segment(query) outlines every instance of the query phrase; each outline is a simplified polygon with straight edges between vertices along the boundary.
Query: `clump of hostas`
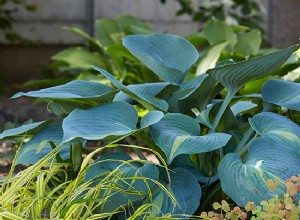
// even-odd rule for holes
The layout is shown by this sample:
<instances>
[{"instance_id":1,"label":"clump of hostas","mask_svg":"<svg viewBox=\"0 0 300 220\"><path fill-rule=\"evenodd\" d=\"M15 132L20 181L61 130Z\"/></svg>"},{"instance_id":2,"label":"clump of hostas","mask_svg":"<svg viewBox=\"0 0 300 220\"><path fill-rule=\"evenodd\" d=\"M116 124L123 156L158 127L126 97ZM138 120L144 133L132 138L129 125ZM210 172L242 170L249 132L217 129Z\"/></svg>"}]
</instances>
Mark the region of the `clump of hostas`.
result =
<instances>
[{"instance_id":1,"label":"clump of hostas","mask_svg":"<svg viewBox=\"0 0 300 220\"><path fill-rule=\"evenodd\" d=\"M300 193L300 175L296 176L293 176L285 181L286 191L282 196L275 195L275 196L267 201L261 201L260 205L256 205L252 202L249 202L243 209L237 206L231 208L229 204L224 200L221 201L221 203L216 202L212 205L215 211L206 212L202 212L201 215L204 219L220 220L224 220L228 219L235 220L239 219L246 220L248 216L252 216L250 220L261 220L259 219L270 220L284 219L295 220L300 220L300 201L296 202L296 194ZM267 183L269 189L272 193L277 188L280 182L278 179L274 180L268 180Z\"/></svg>"}]
</instances>

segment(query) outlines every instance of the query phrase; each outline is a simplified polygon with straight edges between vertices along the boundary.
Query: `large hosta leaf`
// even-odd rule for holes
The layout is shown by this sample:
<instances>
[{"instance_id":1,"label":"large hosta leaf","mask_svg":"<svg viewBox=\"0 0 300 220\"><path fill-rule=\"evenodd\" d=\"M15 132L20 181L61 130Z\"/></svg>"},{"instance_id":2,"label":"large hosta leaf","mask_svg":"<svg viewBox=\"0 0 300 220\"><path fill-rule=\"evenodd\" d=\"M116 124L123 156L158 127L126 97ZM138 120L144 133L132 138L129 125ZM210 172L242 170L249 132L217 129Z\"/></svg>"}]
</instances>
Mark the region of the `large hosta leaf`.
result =
<instances>
[{"instance_id":1,"label":"large hosta leaf","mask_svg":"<svg viewBox=\"0 0 300 220\"><path fill-rule=\"evenodd\" d=\"M82 138L88 140L97 140L105 138L111 136L121 136L129 134L138 130L137 126L138 118L138 114L135 108L131 105L125 102L118 102L108 103L85 110L77 109L72 112L65 118L63 122L64 138L64 142L77 138ZM159 111L151 111L141 119L141 125L140 129L143 129L159 121L163 117L163 113Z\"/></svg>"},{"instance_id":2,"label":"large hosta leaf","mask_svg":"<svg viewBox=\"0 0 300 220\"><path fill-rule=\"evenodd\" d=\"M150 127L151 134L153 139L158 146L163 150L167 157L168 163L169 165L177 155L184 154L194 154L212 151L221 147L225 146L229 140L231 136L226 134L220 133L214 133L203 136L199 136L200 134L200 127L196 120L188 116L178 113L172 113L165 115L163 119L159 122L151 126Z\"/></svg>"},{"instance_id":3,"label":"large hosta leaf","mask_svg":"<svg viewBox=\"0 0 300 220\"><path fill-rule=\"evenodd\" d=\"M298 143L300 146L300 127L296 124L290 120L283 116L278 115L274 113L266 112L265 113L261 113L255 116L249 120L249 122L253 129L260 135L265 137L269 137L275 139L283 139L291 142Z\"/></svg>"},{"instance_id":4,"label":"large hosta leaf","mask_svg":"<svg viewBox=\"0 0 300 220\"><path fill-rule=\"evenodd\" d=\"M292 82L280 80L270 80L266 82L262 88L262 96L265 101L294 110L300 110L300 84Z\"/></svg>"},{"instance_id":5,"label":"large hosta leaf","mask_svg":"<svg viewBox=\"0 0 300 220\"><path fill-rule=\"evenodd\" d=\"M95 140L102 139L109 136L120 136L128 134L136 130L136 125L138 121L138 116L137 112L134 107L127 103L123 102L114 102L94 107L87 110L83 110L77 109L70 113L69 116L64 119L63 123L64 137L64 142L78 137L83 138L89 140Z\"/></svg>"},{"instance_id":6,"label":"large hosta leaf","mask_svg":"<svg viewBox=\"0 0 300 220\"><path fill-rule=\"evenodd\" d=\"M163 100L150 95L140 92L138 92L135 87L135 90L131 90L130 88L125 86L116 79L109 73L107 71L100 68L94 66L93 68L103 74L106 78L110 80L114 86L115 86L131 98L135 100L147 108L153 110L151 109L156 109L164 111L166 111L168 108L169 107L167 102Z\"/></svg>"},{"instance_id":7,"label":"large hosta leaf","mask_svg":"<svg viewBox=\"0 0 300 220\"><path fill-rule=\"evenodd\" d=\"M232 106L230 108L234 116L235 116L242 112L247 111L256 107L257 105L257 104L247 101L240 101L236 103Z\"/></svg>"},{"instance_id":8,"label":"large hosta leaf","mask_svg":"<svg viewBox=\"0 0 300 220\"><path fill-rule=\"evenodd\" d=\"M173 35L161 34L153 34L149 35L134 35L128 36L123 39L123 43L126 48L143 63L148 67L156 74L161 78L166 81L178 84L182 82L188 71L191 67L198 59L198 53L194 46L184 39L178 36Z\"/></svg>"},{"instance_id":9,"label":"large hosta leaf","mask_svg":"<svg viewBox=\"0 0 300 220\"><path fill-rule=\"evenodd\" d=\"M151 211L151 216L157 216L168 214L187 214L191 215L195 212L199 205L201 196L201 189L194 175L187 170L179 167L177 167L170 171L170 175L171 181L166 178L161 177L162 183L169 192L171 196L167 194L161 187L157 186L154 189L151 203L154 205Z\"/></svg>"},{"instance_id":10,"label":"large hosta leaf","mask_svg":"<svg viewBox=\"0 0 300 220\"><path fill-rule=\"evenodd\" d=\"M122 209L129 204L138 200L142 200L155 185L154 181L158 180L159 175L158 168L154 164L148 163L138 163L130 161L131 157L125 154L117 153L113 153L102 156L94 162L94 163L87 171L84 180L86 181L93 181L96 183L103 181L103 185L105 185L101 190L99 197L106 198L105 202L99 209L100 212L112 212L119 208Z\"/></svg>"},{"instance_id":11,"label":"large hosta leaf","mask_svg":"<svg viewBox=\"0 0 300 220\"><path fill-rule=\"evenodd\" d=\"M247 202L252 201L258 204L263 200L267 200L275 194L280 195L285 192L284 180L294 175L298 175L300 168L300 150L299 133L300 129L297 125L286 118L272 113L261 113L250 120L251 125L261 137L253 141L249 146L247 159L243 162L241 158L236 154L227 154L221 161L218 168L218 172L223 190L227 194L240 206L244 206ZM280 184L276 191L272 192L268 191L267 183L268 179L280 179Z\"/></svg>"},{"instance_id":12,"label":"large hosta leaf","mask_svg":"<svg viewBox=\"0 0 300 220\"><path fill-rule=\"evenodd\" d=\"M46 120L48 121L43 121L30 124L23 125L19 127L11 129L6 130L1 133L0 134L0 139L10 138L17 137L21 137L27 135L32 135L46 126L53 121L51 120Z\"/></svg>"},{"instance_id":13,"label":"large hosta leaf","mask_svg":"<svg viewBox=\"0 0 300 220\"><path fill-rule=\"evenodd\" d=\"M22 96L32 97L39 98L46 98L52 100L58 100L71 101L75 101L89 103L96 103L100 102L102 96L105 101L107 101L112 99L114 95L112 88L103 84L95 82L91 82L80 80L74 80L70 82L63 85L48 88L35 91L25 92L27 93L20 92L14 95L12 98L18 98ZM112 92L111 96L106 96Z\"/></svg>"},{"instance_id":14,"label":"large hosta leaf","mask_svg":"<svg viewBox=\"0 0 300 220\"><path fill-rule=\"evenodd\" d=\"M16 163L19 164L34 164L45 156L52 151L52 148L48 142L50 142L50 141L54 144L59 147L59 153L62 159L67 159L70 155L70 150L69 146L59 146L61 142L63 137L62 123L53 123L39 131L34 137L25 144L21 146L21 147Z\"/></svg>"},{"instance_id":15,"label":"large hosta leaf","mask_svg":"<svg viewBox=\"0 0 300 220\"><path fill-rule=\"evenodd\" d=\"M285 193L284 180L294 175L298 175L300 168L300 159L299 145L293 144L289 142L276 140L266 137L265 137L254 140L249 147L248 156L245 162L242 162L241 158L236 154L231 153L226 155L221 161L218 168L218 172L223 191L235 201L240 206L244 206L251 201L258 204L263 200L267 200L275 194L280 195ZM270 179L274 180L279 179L281 183L275 192L270 192L267 186L267 181Z\"/></svg>"},{"instance_id":16,"label":"large hosta leaf","mask_svg":"<svg viewBox=\"0 0 300 220\"><path fill-rule=\"evenodd\" d=\"M300 47L298 46L293 46L286 49L280 50L276 52L263 56L255 58L250 59L239 63L227 65L209 70L206 72L213 77L224 86L229 89L230 93L235 93L243 86L248 82L262 77L267 75L271 73L281 66L292 54L294 52Z\"/></svg>"}]
</instances>

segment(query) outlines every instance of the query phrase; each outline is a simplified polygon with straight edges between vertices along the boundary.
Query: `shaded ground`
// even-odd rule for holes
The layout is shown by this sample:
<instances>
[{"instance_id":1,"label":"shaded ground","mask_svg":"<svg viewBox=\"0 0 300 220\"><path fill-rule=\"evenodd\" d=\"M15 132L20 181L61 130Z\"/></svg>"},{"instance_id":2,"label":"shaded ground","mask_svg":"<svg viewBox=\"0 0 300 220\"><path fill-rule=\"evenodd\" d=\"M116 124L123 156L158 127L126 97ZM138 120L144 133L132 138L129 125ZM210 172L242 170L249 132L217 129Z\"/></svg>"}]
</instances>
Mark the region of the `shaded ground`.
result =
<instances>
[{"instance_id":1,"label":"shaded ground","mask_svg":"<svg viewBox=\"0 0 300 220\"><path fill-rule=\"evenodd\" d=\"M47 110L47 108L46 103L33 104L34 100L29 98L9 99L10 98L3 96L5 97L0 97L0 128L4 128L4 125L8 122L18 121L19 123L23 123L28 120L31 119L36 122L39 121L47 119L47 118L51 117L51 115Z\"/></svg>"},{"instance_id":2,"label":"shaded ground","mask_svg":"<svg viewBox=\"0 0 300 220\"><path fill-rule=\"evenodd\" d=\"M23 123L31 119L35 122L42 121L54 115L48 113L46 103L33 104L34 100L27 98L22 98L10 100L8 97L4 96L0 98L0 134L2 129L8 126L9 122L11 123L9 126L18 126ZM0 141L0 176L7 175L10 169L13 157L15 153L15 149L14 145L10 142L6 141ZM25 168L23 166L17 165L14 172L18 172Z\"/></svg>"}]
</instances>

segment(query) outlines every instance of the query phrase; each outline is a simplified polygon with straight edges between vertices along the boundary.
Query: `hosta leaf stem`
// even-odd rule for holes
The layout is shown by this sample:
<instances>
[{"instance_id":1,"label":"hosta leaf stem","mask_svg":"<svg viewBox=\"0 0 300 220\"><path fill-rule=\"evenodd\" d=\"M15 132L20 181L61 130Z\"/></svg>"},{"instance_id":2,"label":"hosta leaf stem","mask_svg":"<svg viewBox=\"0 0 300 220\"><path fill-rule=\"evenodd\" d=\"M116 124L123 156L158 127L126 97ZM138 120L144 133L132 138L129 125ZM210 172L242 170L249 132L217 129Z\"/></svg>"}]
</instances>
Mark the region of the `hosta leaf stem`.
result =
<instances>
[{"instance_id":1,"label":"hosta leaf stem","mask_svg":"<svg viewBox=\"0 0 300 220\"><path fill-rule=\"evenodd\" d=\"M72 163L74 167L74 170L75 172L80 168L82 160L82 143L78 142L79 143L73 143L71 146L71 155Z\"/></svg>"},{"instance_id":2,"label":"hosta leaf stem","mask_svg":"<svg viewBox=\"0 0 300 220\"><path fill-rule=\"evenodd\" d=\"M137 155L141 160L147 160L147 159L143 154L141 150L137 148L132 148L132 149ZM127 142L131 145L136 145L130 136L129 136L125 138Z\"/></svg>"},{"instance_id":3,"label":"hosta leaf stem","mask_svg":"<svg viewBox=\"0 0 300 220\"><path fill-rule=\"evenodd\" d=\"M236 149L235 148L235 153L236 153L241 156L247 149L247 147L249 144L253 139L253 137L249 142L249 140L254 133L254 131L251 126L245 133L242 139L239 143Z\"/></svg>"},{"instance_id":4,"label":"hosta leaf stem","mask_svg":"<svg viewBox=\"0 0 300 220\"><path fill-rule=\"evenodd\" d=\"M227 107L231 101L235 93L230 91L231 90L229 90L219 110L217 114L214 119L213 126L209 131L208 133L214 133L216 129L216 128L220 121L222 116L224 113Z\"/></svg>"}]
</instances>

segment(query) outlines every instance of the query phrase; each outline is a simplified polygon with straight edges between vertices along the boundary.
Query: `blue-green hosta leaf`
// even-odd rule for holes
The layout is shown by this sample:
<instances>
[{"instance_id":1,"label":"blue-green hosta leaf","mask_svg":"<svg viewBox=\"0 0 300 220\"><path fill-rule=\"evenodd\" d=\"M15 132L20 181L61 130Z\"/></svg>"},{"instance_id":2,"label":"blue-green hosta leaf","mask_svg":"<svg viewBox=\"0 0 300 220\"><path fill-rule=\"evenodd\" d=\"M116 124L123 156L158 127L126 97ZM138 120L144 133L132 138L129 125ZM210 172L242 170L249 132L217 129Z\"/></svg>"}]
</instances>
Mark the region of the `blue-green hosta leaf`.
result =
<instances>
[{"instance_id":1,"label":"blue-green hosta leaf","mask_svg":"<svg viewBox=\"0 0 300 220\"><path fill-rule=\"evenodd\" d=\"M236 103L232 106L230 108L234 116L235 116L242 112L247 111L256 107L257 107L257 104L247 101L240 101Z\"/></svg>"},{"instance_id":2,"label":"blue-green hosta leaf","mask_svg":"<svg viewBox=\"0 0 300 220\"><path fill-rule=\"evenodd\" d=\"M123 39L123 43L126 48L143 63L148 67L156 74L165 81L177 84L180 84L183 80L191 67L198 59L198 53L194 46L184 39L178 36L173 35L161 34L152 34L150 35L134 35L128 36Z\"/></svg>"},{"instance_id":3,"label":"blue-green hosta leaf","mask_svg":"<svg viewBox=\"0 0 300 220\"><path fill-rule=\"evenodd\" d=\"M75 69L89 69L91 65L95 65L103 67L101 68L106 68L107 64L104 58L98 53L92 52L84 48L80 47L72 47L74 48L69 48L62 51L58 53L52 57L53 60L66 62L70 68Z\"/></svg>"},{"instance_id":4,"label":"blue-green hosta leaf","mask_svg":"<svg viewBox=\"0 0 300 220\"><path fill-rule=\"evenodd\" d=\"M177 168L175 167L180 167L185 169L192 173L196 178L198 182L206 185L210 185L219 179L217 175L212 176L208 176L204 171L199 169L190 158L189 155L178 155L173 161L169 167L172 169Z\"/></svg>"},{"instance_id":5,"label":"blue-green hosta leaf","mask_svg":"<svg viewBox=\"0 0 300 220\"><path fill-rule=\"evenodd\" d=\"M277 140L267 137L262 137L252 141L249 147L247 159L243 162L237 154L231 153L226 155L221 161L218 168L218 172L223 191L240 206L245 206L250 201L254 202L258 204L263 200L268 200L276 194L281 196L285 191L284 180L294 175L298 175L300 168L300 149L299 145L285 140ZM267 181L270 179L274 180L276 179L280 179L280 184L274 192L270 192L267 186Z\"/></svg>"},{"instance_id":6,"label":"blue-green hosta leaf","mask_svg":"<svg viewBox=\"0 0 300 220\"><path fill-rule=\"evenodd\" d=\"M158 111L152 111L148 112L141 120L140 125L141 128L145 128L158 122L163 118L164 114L162 112Z\"/></svg>"},{"instance_id":7,"label":"blue-green hosta leaf","mask_svg":"<svg viewBox=\"0 0 300 220\"><path fill-rule=\"evenodd\" d=\"M125 102L114 102L90 108L91 109L83 110L77 109L72 112L65 118L63 122L64 138L64 142L71 140L75 138L83 138L89 140L95 140L102 139L109 136L120 136L128 134L136 130L136 126L138 121L138 116L137 112L134 107L129 104Z\"/></svg>"},{"instance_id":8,"label":"blue-green hosta leaf","mask_svg":"<svg viewBox=\"0 0 300 220\"><path fill-rule=\"evenodd\" d=\"M247 56L253 55L258 53L262 40L261 32L258 30L254 29L242 35L238 40L235 46L234 47L234 51L240 53L241 53Z\"/></svg>"},{"instance_id":9,"label":"blue-green hosta leaf","mask_svg":"<svg viewBox=\"0 0 300 220\"><path fill-rule=\"evenodd\" d=\"M224 146L229 140L231 136L226 134L220 133L216 133L210 134L203 136L199 136L200 132L200 127L196 120L188 116L178 113L171 113L164 116L162 120L155 124L150 127L151 135L156 144L163 150L167 157L168 163L169 165L177 155L184 154L194 154L207 152L212 151L219 148Z\"/></svg>"},{"instance_id":10,"label":"blue-green hosta leaf","mask_svg":"<svg viewBox=\"0 0 300 220\"><path fill-rule=\"evenodd\" d=\"M266 82L262 88L262 96L265 101L290 109L295 110L300 110L300 84L298 83L280 80L270 80Z\"/></svg>"},{"instance_id":11,"label":"blue-green hosta leaf","mask_svg":"<svg viewBox=\"0 0 300 220\"><path fill-rule=\"evenodd\" d=\"M208 127L209 128L213 128L213 126L210 119L209 115L212 108L213 108L213 104L209 104L206 109L205 109L200 112L197 108L193 108L192 110L196 117L196 120L197 122L202 124Z\"/></svg>"},{"instance_id":12,"label":"blue-green hosta leaf","mask_svg":"<svg viewBox=\"0 0 300 220\"><path fill-rule=\"evenodd\" d=\"M116 79L109 73L107 71L100 68L94 66L93 69L100 72L101 73L108 79L111 81L114 86L115 86L131 98L135 100L147 108L151 110L154 109L165 111L169 108L167 107L169 107L167 102L163 100L147 94L142 93L137 91L133 91L129 88L125 86Z\"/></svg>"},{"instance_id":13,"label":"blue-green hosta leaf","mask_svg":"<svg viewBox=\"0 0 300 220\"><path fill-rule=\"evenodd\" d=\"M207 108L200 112L197 108L192 110L197 117L196 116L196 121L202 124L203 124L209 128L212 128L213 126L211 122L211 118L215 116L219 110L222 103L222 101L220 100L213 100L212 104L207 105ZM217 130L220 131L226 131L238 128L239 124L236 118L229 107L227 107L221 118L219 125L217 126Z\"/></svg>"},{"instance_id":14,"label":"blue-green hosta leaf","mask_svg":"<svg viewBox=\"0 0 300 220\"><path fill-rule=\"evenodd\" d=\"M132 92L138 94L144 94L155 97L156 96L165 90L169 90L170 92L167 91L167 93L169 93L173 92L176 88L177 90L178 86L167 82L159 82L157 83L146 83L142 84L128 85L127 88ZM134 100L131 98L125 93L121 91L122 92L117 93L114 99L114 101L122 101L131 102Z\"/></svg>"},{"instance_id":15,"label":"blue-green hosta leaf","mask_svg":"<svg viewBox=\"0 0 300 220\"><path fill-rule=\"evenodd\" d=\"M76 101L90 104L101 103L109 101L113 98L115 93L110 87L100 83L95 82L91 82L80 80L74 80L70 82L63 85L48 88L35 91L25 92L27 93L20 92L14 95L12 98L18 98L22 96L32 97L39 98L46 98L52 100Z\"/></svg>"},{"instance_id":16,"label":"blue-green hosta leaf","mask_svg":"<svg viewBox=\"0 0 300 220\"><path fill-rule=\"evenodd\" d=\"M153 190L153 194L151 204L155 205L151 211L151 216L159 216L167 214L186 214L190 215L194 214L199 205L202 192L199 184L193 174L187 170L179 167L177 167L170 171L171 183L167 179L163 179L163 184L166 188L171 194L173 198L166 194L164 190L157 185Z\"/></svg>"},{"instance_id":17,"label":"blue-green hosta leaf","mask_svg":"<svg viewBox=\"0 0 300 220\"><path fill-rule=\"evenodd\" d=\"M240 206L244 206L248 201L252 201L258 203L263 200L267 200L273 195L267 188L266 183L268 179L280 179L281 183L280 187L273 193L280 195L284 192L284 188L283 181L291 176L299 174L300 166L300 129L298 125L283 116L268 112L264 112L254 116L254 117L249 120L251 126L262 137L255 140L250 144L246 161L243 163L240 157L235 154L227 154L221 161L219 165L218 171L223 190Z\"/></svg>"},{"instance_id":18,"label":"blue-green hosta leaf","mask_svg":"<svg viewBox=\"0 0 300 220\"><path fill-rule=\"evenodd\" d=\"M252 118L248 120L253 129L260 135L264 137L269 137L271 138L280 140L281 139L295 143L298 143L300 146L300 127L296 124L290 120L283 116L273 113L268 112L264 112L256 115Z\"/></svg>"},{"instance_id":19,"label":"blue-green hosta leaf","mask_svg":"<svg viewBox=\"0 0 300 220\"><path fill-rule=\"evenodd\" d=\"M99 197L103 197L107 196L105 203L99 208L101 212L111 212L128 205L129 203L141 200L148 195L149 191L153 188L155 184L153 180L158 180L159 175L158 168L154 164L148 163L141 163L131 162L132 159L128 155L120 153L114 153L101 156L99 159L95 160L94 164L87 170L84 180L85 182L93 180L98 183L104 179L104 182L107 187L102 187ZM110 175L110 177L106 176Z\"/></svg>"},{"instance_id":20,"label":"blue-green hosta leaf","mask_svg":"<svg viewBox=\"0 0 300 220\"><path fill-rule=\"evenodd\" d=\"M1 133L0 134L0 139L10 138L17 137L22 137L22 136L35 134L35 133L43 128L52 122L52 120L46 120L48 121L43 121L30 124L23 125L19 127L11 129L6 130Z\"/></svg>"},{"instance_id":21,"label":"blue-green hosta leaf","mask_svg":"<svg viewBox=\"0 0 300 220\"><path fill-rule=\"evenodd\" d=\"M70 150L69 146L63 145L65 146L59 146L61 142L63 137L62 123L53 123L39 131L33 138L29 140L26 144L22 145L17 159L16 164L34 164L45 156L52 151L52 148L49 143L50 141L54 144L59 147L59 153L62 159L66 159L69 158L70 154Z\"/></svg>"},{"instance_id":22,"label":"blue-green hosta leaf","mask_svg":"<svg viewBox=\"0 0 300 220\"><path fill-rule=\"evenodd\" d=\"M254 80L258 79L271 73L281 66L300 46L291 46L291 47L263 56L255 58L250 59L239 63L227 65L209 70L206 72L213 77L225 87L232 93L235 93L248 82Z\"/></svg>"},{"instance_id":23,"label":"blue-green hosta leaf","mask_svg":"<svg viewBox=\"0 0 300 220\"><path fill-rule=\"evenodd\" d=\"M226 42L219 43L215 45L214 45L205 52L206 53L202 55L200 60L197 66L196 75L199 75L205 73L207 70L215 67L218 60L220 56L222 51L228 43L228 41L224 41Z\"/></svg>"},{"instance_id":24,"label":"blue-green hosta leaf","mask_svg":"<svg viewBox=\"0 0 300 220\"><path fill-rule=\"evenodd\" d=\"M197 108L201 110L205 108L209 101L211 94L213 86L214 88L215 81L213 78L206 74L201 74L203 75L198 76L192 80L181 84L179 89L175 92L173 94L168 100L169 106L170 106L169 111L174 112L180 112L184 113L192 108Z\"/></svg>"},{"instance_id":25,"label":"blue-green hosta leaf","mask_svg":"<svg viewBox=\"0 0 300 220\"><path fill-rule=\"evenodd\" d=\"M82 109L87 109L91 107L89 104L74 102L68 102L61 100L63 101L50 101L47 106L48 111L55 114L56 115L63 117L65 117L71 112L77 108Z\"/></svg>"}]
</instances>

